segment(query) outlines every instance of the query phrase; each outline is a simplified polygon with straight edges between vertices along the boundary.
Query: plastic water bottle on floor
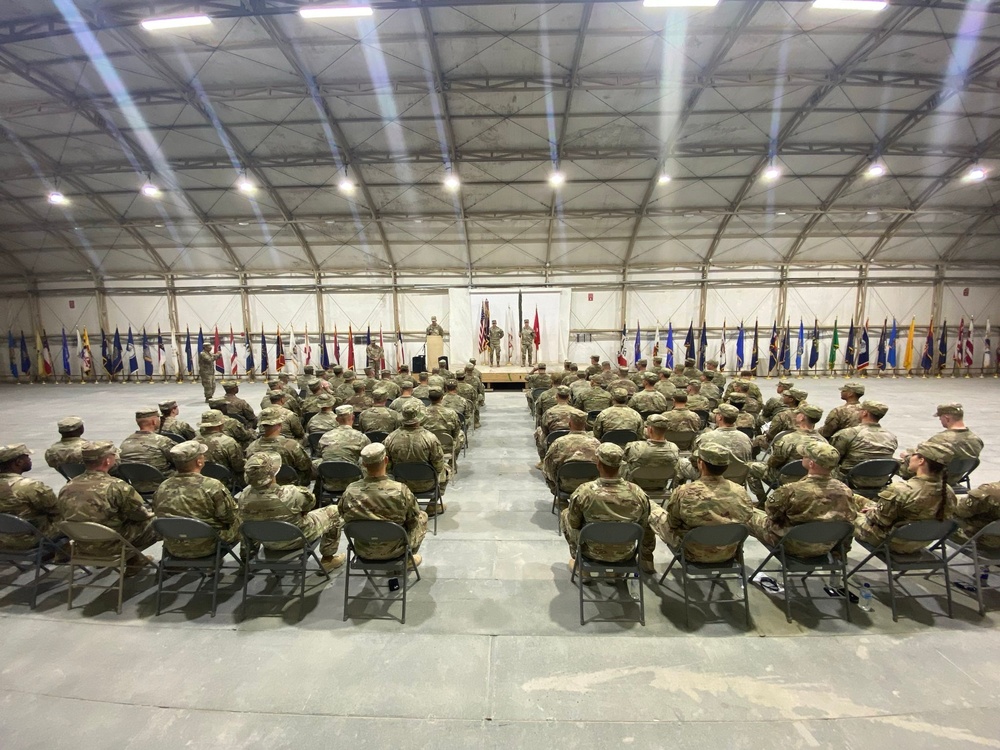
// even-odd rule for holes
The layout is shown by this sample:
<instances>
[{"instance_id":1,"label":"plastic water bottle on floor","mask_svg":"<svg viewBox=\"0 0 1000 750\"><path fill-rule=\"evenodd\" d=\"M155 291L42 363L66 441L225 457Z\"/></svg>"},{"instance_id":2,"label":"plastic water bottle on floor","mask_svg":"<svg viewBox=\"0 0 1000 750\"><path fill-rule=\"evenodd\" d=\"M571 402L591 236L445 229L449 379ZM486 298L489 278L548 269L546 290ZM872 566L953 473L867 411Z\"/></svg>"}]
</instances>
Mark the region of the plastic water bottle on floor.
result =
<instances>
[{"instance_id":1,"label":"plastic water bottle on floor","mask_svg":"<svg viewBox=\"0 0 1000 750\"><path fill-rule=\"evenodd\" d=\"M979 579L979 585L981 591L989 587L989 566L984 566L981 571Z\"/></svg>"},{"instance_id":2,"label":"plastic water bottle on floor","mask_svg":"<svg viewBox=\"0 0 1000 750\"><path fill-rule=\"evenodd\" d=\"M638 600L639 596L639 588L641 585L640 579L636 576L630 576L627 582L629 594L632 599Z\"/></svg>"},{"instance_id":3,"label":"plastic water bottle on floor","mask_svg":"<svg viewBox=\"0 0 1000 750\"><path fill-rule=\"evenodd\" d=\"M869 583L864 583L860 593L860 597L859 606L862 611L869 612L873 611L873 606L872 602L873 598L873 594Z\"/></svg>"}]
</instances>

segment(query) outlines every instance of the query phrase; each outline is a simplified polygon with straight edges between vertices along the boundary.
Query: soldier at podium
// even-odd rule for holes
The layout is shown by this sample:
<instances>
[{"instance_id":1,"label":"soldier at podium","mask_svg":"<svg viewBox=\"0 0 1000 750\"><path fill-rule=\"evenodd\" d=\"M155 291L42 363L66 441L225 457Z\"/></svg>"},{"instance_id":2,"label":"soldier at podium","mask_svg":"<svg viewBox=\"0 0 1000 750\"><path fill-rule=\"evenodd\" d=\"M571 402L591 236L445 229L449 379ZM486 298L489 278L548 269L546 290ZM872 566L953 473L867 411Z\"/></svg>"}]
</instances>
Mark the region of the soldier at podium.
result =
<instances>
[{"instance_id":1,"label":"soldier at podium","mask_svg":"<svg viewBox=\"0 0 1000 750\"><path fill-rule=\"evenodd\" d=\"M490 362L491 366L499 366L504 335L504 331L497 325L497 321L493 320L490 328L488 332L489 352Z\"/></svg>"},{"instance_id":2,"label":"soldier at podium","mask_svg":"<svg viewBox=\"0 0 1000 750\"><path fill-rule=\"evenodd\" d=\"M384 349L378 343L372 342L366 348L367 366L373 368L380 368L381 366L380 362L384 356Z\"/></svg>"},{"instance_id":3,"label":"soldier at podium","mask_svg":"<svg viewBox=\"0 0 1000 750\"><path fill-rule=\"evenodd\" d=\"M444 334L443 328L438 324L436 316L432 316L431 323L427 326L426 331L426 335L430 336L432 335L439 336L443 336Z\"/></svg>"},{"instance_id":4,"label":"soldier at podium","mask_svg":"<svg viewBox=\"0 0 1000 750\"><path fill-rule=\"evenodd\" d=\"M522 360L523 364L532 365L532 352L534 344L534 330L529 324L529 320L525 318L523 327L520 332L520 341Z\"/></svg>"}]
</instances>

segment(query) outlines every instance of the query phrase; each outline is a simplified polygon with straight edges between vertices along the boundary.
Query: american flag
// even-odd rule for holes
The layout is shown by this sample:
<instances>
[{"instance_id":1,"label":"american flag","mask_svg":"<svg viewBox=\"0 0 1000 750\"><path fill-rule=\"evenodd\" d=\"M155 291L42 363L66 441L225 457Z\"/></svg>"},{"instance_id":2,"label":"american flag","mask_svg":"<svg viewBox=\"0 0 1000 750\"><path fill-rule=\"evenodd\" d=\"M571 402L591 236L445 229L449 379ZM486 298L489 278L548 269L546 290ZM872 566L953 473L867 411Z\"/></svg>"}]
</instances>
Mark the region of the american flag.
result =
<instances>
[{"instance_id":1,"label":"american flag","mask_svg":"<svg viewBox=\"0 0 1000 750\"><path fill-rule=\"evenodd\" d=\"M488 335L490 324L490 317L489 304L488 299L483 301L481 308L481 313L479 331L479 351L483 352L487 350L489 343L489 339Z\"/></svg>"},{"instance_id":2,"label":"american flag","mask_svg":"<svg viewBox=\"0 0 1000 750\"><path fill-rule=\"evenodd\" d=\"M234 376L238 374L238 368L237 349L235 337L231 325L230 336L231 349L230 360L230 373Z\"/></svg>"},{"instance_id":3,"label":"american flag","mask_svg":"<svg viewBox=\"0 0 1000 750\"><path fill-rule=\"evenodd\" d=\"M960 322L955 351L953 358L956 367L961 367L964 359L964 343L965 335L964 316Z\"/></svg>"},{"instance_id":4,"label":"american flag","mask_svg":"<svg viewBox=\"0 0 1000 750\"><path fill-rule=\"evenodd\" d=\"M966 337L964 351L964 363L966 368L972 368L974 357L974 319L970 319L970 323Z\"/></svg>"}]
</instances>

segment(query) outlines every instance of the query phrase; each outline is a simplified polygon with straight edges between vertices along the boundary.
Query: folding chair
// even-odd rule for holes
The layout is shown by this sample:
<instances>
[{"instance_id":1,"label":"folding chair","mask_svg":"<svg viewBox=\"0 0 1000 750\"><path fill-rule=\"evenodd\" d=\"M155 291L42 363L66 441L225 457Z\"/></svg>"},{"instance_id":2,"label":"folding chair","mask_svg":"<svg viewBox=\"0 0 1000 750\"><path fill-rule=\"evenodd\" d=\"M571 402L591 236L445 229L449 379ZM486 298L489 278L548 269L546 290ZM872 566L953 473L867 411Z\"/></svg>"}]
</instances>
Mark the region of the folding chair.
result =
<instances>
[{"instance_id":1,"label":"folding chair","mask_svg":"<svg viewBox=\"0 0 1000 750\"><path fill-rule=\"evenodd\" d=\"M301 421L303 428L307 428L307 426L310 420L320 412L315 411L310 412L306 412L302 414Z\"/></svg>"},{"instance_id":2,"label":"folding chair","mask_svg":"<svg viewBox=\"0 0 1000 750\"><path fill-rule=\"evenodd\" d=\"M967 495L971 488L970 477L971 473L981 464L979 458L956 458L949 463L947 469L949 483L956 495Z\"/></svg>"},{"instance_id":3,"label":"folding chair","mask_svg":"<svg viewBox=\"0 0 1000 750\"><path fill-rule=\"evenodd\" d=\"M808 473L801 459L787 462L779 471L779 482L777 486L781 486L798 480L806 476Z\"/></svg>"},{"instance_id":4,"label":"folding chair","mask_svg":"<svg viewBox=\"0 0 1000 750\"><path fill-rule=\"evenodd\" d=\"M553 442L559 438L569 434L569 430L554 430L548 434L545 439L545 444L546 450L551 446Z\"/></svg>"},{"instance_id":5,"label":"folding chair","mask_svg":"<svg viewBox=\"0 0 1000 750\"><path fill-rule=\"evenodd\" d=\"M236 487L236 478L232 471L226 466L212 462L206 462L202 469L201 474L208 477L215 479L223 483L229 489L231 493L235 493L241 489Z\"/></svg>"},{"instance_id":6,"label":"folding chair","mask_svg":"<svg viewBox=\"0 0 1000 750\"><path fill-rule=\"evenodd\" d=\"M858 537L857 542L870 553L848 573L848 578L854 577L874 557L885 563L889 587L893 621L898 621L895 585L904 574L920 571L929 571L928 575L943 569L948 609L948 618L952 618L952 597L949 566L949 557L947 553L947 538L958 528L955 520L923 520L911 522L895 528L881 545L871 546ZM918 552L905 554L891 552L892 541L925 542L928 546Z\"/></svg>"},{"instance_id":7,"label":"folding chair","mask_svg":"<svg viewBox=\"0 0 1000 750\"><path fill-rule=\"evenodd\" d=\"M361 479L363 475L362 470L355 464L345 461L325 461L319 464L317 471L318 475L314 489L314 494L317 501L317 507L328 505L337 500L343 494L343 490L325 490L325 481L355 482Z\"/></svg>"},{"instance_id":8,"label":"folding chair","mask_svg":"<svg viewBox=\"0 0 1000 750\"><path fill-rule=\"evenodd\" d=\"M468 430L467 421L464 413L456 411L465 439L463 442L462 449L463 456L466 454L469 440L468 435Z\"/></svg>"},{"instance_id":9,"label":"folding chair","mask_svg":"<svg viewBox=\"0 0 1000 750\"><path fill-rule=\"evenodd\" d=\"M61 549L61 544L46 539L33 524L12 514L0 513L0 535L13 534L33 536L34 543L32 547L23 549L8 549L0 548L0 563L10 563L21 573L32 570L34 575L30 584L10 584L19 588L31 587L30 609L36 609L38 583L45 576L52 572L48 566Z\"/></svg>"},{"instance_id":10,"label":"folding chair","mask_svg":"<svg viewBox=\"0 0 1000 750\"><path fill-rule=\"evenodd\" d=\"M245 417L239 414L230 414L222 412L227 416L239 422L243 426L249 426L249 422Z\"/></svg>"},{"instance_id":11,"label":"folding chair","mask_svg":"<svg viewBox=\"0 0 1000 750\"><path fill-rule=\"evenodd\" d=\"M452 471L452 476L457 476L458 471L457 462L457 454L455 448L455 444L453 436L448 432L441 430L431 431L438 439L441 444L447 461Z\"/></svg>"},{"instance_id":12,"label":"folding chair","mask_svg":"<svg viewBox=\"0 0 1000 750\"><path fill-rule=\"evenodd\" d=\"M418 582L422 579L416 566L407 533L402 526L394 522L379 520L357 520L348 522L342 530L348 542L347 559L345 574L344 606L343 619L347 621L347 610L349 599L369 601L397 601L398 597L350 597L349 592L352 570L361 570L366 579L371 582L377 593L382 593L374 578L402 578L402 607L401 624L405 624L409 573L411 563ZM396 557L384 560L376 560L362 557L357 553L356 544L394 542L402 543L405 547L404 552ZM373 571L382 574L372 577Z\"/></svg>"},{"instance_id":13,"label":"folding chair","mask_svg":"<svg viewBox=\"0 0 1000 750\"><path fill-rule=\"evenodd\" d=\"M328 580L331 576L322 566L321 560L316 551L322 540L322 535L309 542L299 528L288 522L273 520L243 521L240 530L244 543L244 575L241 606L245 611L249 580L260 571L270 570L278 578L285 572L301 578L299 598L300 607L304 602L306 578L308 574L308 563L311 558L316 562L320 574ZM298 542L301 546L285 550L268 550L265 545L269 543L287 543ZM283 594L254 594L261 598L286 598Z\"/></svg>"},{"instance_id":14,"label":"folding chair","mask_svg":"<svg viewBox=\"0 0 1000 750\"><path fill-rule=\"evenodd\" d=\"M692 431L666 431L664 440L675 444L681 452L690 452L698 433Z\"/></svg>"},{"instance_id":15,"label":"folding chair","mask_svg":"<svg viewBox=\"0 0 1000 750\"><path fill-rule=\"evenodd\" d=\"M181 443L186 441L186 438L178 434L171 432L166 431L162 431L158 433L170 439L176 443Z\"/></svg>"},{"instance_id":16,"label":"folding chair","mask_svg":"<svg viewBox=\"0 0 1000 750\"><path fill-rule=\"evenodd\" d=\"M643 586L639 561L644 530L639 524L628 522L592 522L584 525L579 534L579 544L571 578L571 582L577 581L580 606L580 624L585 626L584 607L586 602L598 604L607 601L626 601L623 599L601 599L584 597L584 580L617 580L634 576L639 581L639 623L645 627ZM634 546L630 555L621 561L613 562L604 561L589 557L584 551L584 545L587 541L597 544L630 544ZM622 622L620 618L596 618L591 618L590 622ZM631 604L633 600L630 595L627 601Z\"/></svg>"},{"instance_id":17,"label":"folding chair","mask_svg":"<svg viewBox=\"0 0 1000 750\"><path fill-rule=\"evenodd\" d=\"M709 422L710 416L710 412L707 410L699 409L693 411L702 419L702 429L706 428Z\"/></svg>"},{"instance_id":18,"label":"folding chair","mask_svg":"<svg viewBox=\"0 0 1000 750\"><path fill-rule=\"evenodd\" d=\"M157 567L156 616L162 611L160 605L165 573L181 573L193 571L198 573L203 582L208 573L212 577L211 598L211 616L214 617L216 613L219 582L224 566L224 557L227 553L236 561L241 571L243 566L241 559L237 556L232 545L224 543L215 529L203 521L194 518L179 517L175 518L158 518L153 521L153 526L156 531L165 541L214 540L214 550L212 554L195 558L186 558L174 556L168 552L165 543ZM196 590L190 594L204 593Z\"/></svg>"},{"instance_id":19,"label":"folding chair","mask_svg":"<svg viewBox=\"0 0 1000 750\"><path fill-rule=\"evenodd\" d=\"M381 431L369 431L371 432L364 433L371 443L384 443L385 439L388 437L389 433Z\"/></svg>"},{"instance_id":20,"label":"folding chair","mask_svg":"<svg viewBox=\"0 0 1000 750\"><path fill-rule=\"evenodd\" d=\"M853 534L853 524L846 521L817 521L798 525L788 530L775 546L764 544L769 554L750 576L751 581L763 570L769 561L776 559L780 566L784 596L786 620L791 623L789 576L800 575L804 589L806 579L815 573L839 573L842 587L847 592L847 543ZM788 545L793 543L808 544L830 544L831 551L822 555L811 557L801 557L790 554L787 550ZM850 599L848 595L845 599L845 613L847 621L851 623ZM807 592L802 598L811 600L821 598L809 596Z\"/></svg>"},{"instance_id":21,"label":"folding chair","mask_svg":"<svg viewBox=\"0 0 1000 750\"><path fill-rule=\"evenodd\" d=\"M127 562L131 553L143 566L152 564L144 554L118 533L109 527L93 522L64 521L61 525L62 530L70 539L70 570L68 592L68 609L72 609L76 567L80 567L89 574L88 568L107 569L115 569L118 574L117 582L110 586L97 586L93 583L82 584L84 588L91 587L111 590L117 588L118 594L116 611L119 615L122 609L123 593ZM76 546L81 543L111 543L116 545L117 551L107 556L81 554Z\"/></svg>"},{"instance_id":22,"label":"folding chair","mask_svg":"<svg viewBox=\"0 0 1000 750\"><path fill-rule=\"evenodd\" d=\"M658 501L662 507L670 493L671 487L675 474L673 468L660 466L642 466L631 472L629 480L639 486L647 495L651 501Z\"/></svg>"},{"instance_id":23,"label":"folding chair","mask_svg":"<svg viewBox=\"0 0 1000 750\"><path fill-rule=\"evenodd\" d=\"M598 416L601 412L601 410L593 410L588 412L587 417L587 423L590 428L592 428Z\"/></svg>"},{"instance_id":24,"label":"folding chair","mask_svg":"<svg viewBox=\"0 0 1000 750\"><path fill-rule=\"evenodd\" d=\"M637 441L641 439L638 434L631 430L617 429L619 430L611 430L605 433L600 439L602 443L613 443L618 445L623 448L630 442Z\"/></svg>"},{"instance_id":25,"label":"folding chair","mask_svg":"<svg viewBox=\"0 0 1000 750\"><path fill-rule=\"evenodd\" d=\"M849 470L845 478L848 486L854 493L870 499L875 498L884 487L888 485L892 478L899 471L899 462L893 458L883 458L881 459L871 459L860 462ZM858 487L857 478L879 479L883 480L881 487Z\"/></svg>"},{"instance_id":26,"label":"folding chair","mask_svg":"<svg viewBox=\"0 0 1000 750\"><path fill-rule=\"evenodd\" d=\"M71 462L60 465L57 469L58 473L64 477L67 482L86 471L85 465L81 463L73 463Z\"/></svg>"},{"instance_id":27,"label":"folding chair","mask_svg":"<svg viewBox=\"0 0 1000 750\"><path fill-rule=\"evenodd\" d=\"M1000 565L1000 549L980 547L979 540L985 536L1000 536L1000 520L988 524L964 543L947 538L946 543L948 547L954 550L948 557L949 563L959 555L970 556L973 567L973 584L975 588L979 612L980 616L985 616L986 609L983 599L982 587L978 575L984 564L989 566Z\"/></svg>"},{"instance_id":28,"label":"folding chair","mask_svg":"<svg viewBox=\"0 0 1000 750\"><path fill-rule=\"evenodd\" d=\"M749 473L749 466L736 458L732 458L730 462L722 476L726 479L742 486L746 485L747 480Z\"/></svg>"},{"instance_id":29,"label":"folding chair","mask_svg":"<svg viewBox=\"0 0 1000 750\"><path fill-rule=\"evenodd\" d=\"M756 437L757 431L753 428L743 426L745 427L738 427L735 429L745 435L752 440Z\"/></svg>"},{"instance_id":30,"label":"folding chair","mask_svg":"<svg viewBox=\"0 0 1000 750\"><path fill-rule=\"evenodd\" d=\"M743 524L732 523L718 525L702 526L688 531L684 536L678 549L670 548L673 556L667 568L659 580L661 585L672 568L678 561L681 574L681 584L684 596L686 628L690 625L690 597L687 584L689 580L711 580L713 588L717 581L728 580L738 580L743 590L743 597L726 600L715 600L719 603L735 604L743 602L745 609L746 626L750 628L751 620L748 599L748 580L743 554L744 543L749 531ZM725 561L710 563L697 562L688 560L686 550L689 544L709 546L722 546L737 545L737 549L733 557ZM711 587L705 604L711 602Z\"/></svg>"},{"instance_id":31,"label":"folding chair","mask_svg":"<svg viewBox=\"0 0 1000 750\"><path fill-rule=\"evenodd\" d=\"M313 457L319 457L322 452L319 448L319 444L325 434L322 432L313 432L308 434L307 438L310 448L310 452Z\"/></svg>"},{"instance_id":32,"label":"folding chair","mask_svg":"<svg viewBox=\"0 0 1000 750\"><path fill-rule=\"evenodd\" d=\"M429 398L419 398L419 400L422 404L425 407L429 407L431 403Z\"/></svg>"},{"instance_id":33,"label":"folding chair","mask_svg":"<svg viewBox=\"0 0 1000 750\"><path fill-rule=\"evenodd\" d=\"M585 482L599 478L599 473L595 462L589 461L567 461L561 465L557 471L555 486L552 491L553 497L551 512L558 516L557 505L561 502L568 502L570 497L577 487ZM571 488L566 489L565 484L567 480L574 482Z\"/></svg>"},{"instance_id":34,"label":"folding chair","mask_svg":"<svg viewBox=\"0 0 1000 750\"><path fill-rule=\"evenodd\" d=\"M648 418L653 415L663 413L658 411L639 411L639 414L643 421L645 423Z\"/></svg>"},{"instance_id":35,"label":"folding chair","mask_svg":"<svg viewBox=\"0 0 1000 750\"><path fill-rule=\"evenodd\" d=\"M433 534L437 535L438 518L441 514L441 510L443 506L437 473L431 464L415 462L405 462L392 464L392 474L395 479L409 486L421 508L428 508L432 505L438 504L438 512L433 515ZM433 488L417 492L410 484L414 482L426 482L433 481Z\"/></svg>"},{"instance_id":36,"label":"folding chair","mask_svg":"<svg viewBox=\"0 0 1000 750\"><path fill-rule=\"evenodd\" d=\"M299 481L299 473L295 468L288 464L282 464L282 465L276 475L276 482L280 485L284 485L297 484Z\"/></svg>"},{"instance_id":37,"label":"folding chair","mask_svg":"<svg viewBox=\"0 0 1000 750\"><path fill-rule=\"evenodd\" d=\"M134 488L149 483L161 484L165 479L164 475L155 467L141 463L123 463L115 466L115 472ZM151 500L156 490L143 492L136 489L144 500Z\"/></svg>"}]
</instances>

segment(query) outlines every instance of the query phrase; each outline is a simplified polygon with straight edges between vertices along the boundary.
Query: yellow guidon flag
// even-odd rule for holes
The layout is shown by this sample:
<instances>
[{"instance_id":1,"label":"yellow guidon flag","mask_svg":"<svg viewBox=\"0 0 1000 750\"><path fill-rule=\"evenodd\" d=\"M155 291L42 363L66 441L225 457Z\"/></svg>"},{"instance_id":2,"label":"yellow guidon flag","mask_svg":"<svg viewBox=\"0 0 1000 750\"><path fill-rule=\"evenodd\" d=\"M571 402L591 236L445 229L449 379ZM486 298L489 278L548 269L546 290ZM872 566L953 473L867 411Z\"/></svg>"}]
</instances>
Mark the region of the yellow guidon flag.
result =
<instances>
[{"instance_id":1,"label":"yellow guidon flag","mask_svg":"<svg viewBox=\"0 0 1000 750\"><path fill-rule=\"evenodd\" d=\"M915 318L911 318L911 322L908 333L903 362L903 369L908 371L912 369L913 363L915 328Z\"/></svg>"}]
</instances>

